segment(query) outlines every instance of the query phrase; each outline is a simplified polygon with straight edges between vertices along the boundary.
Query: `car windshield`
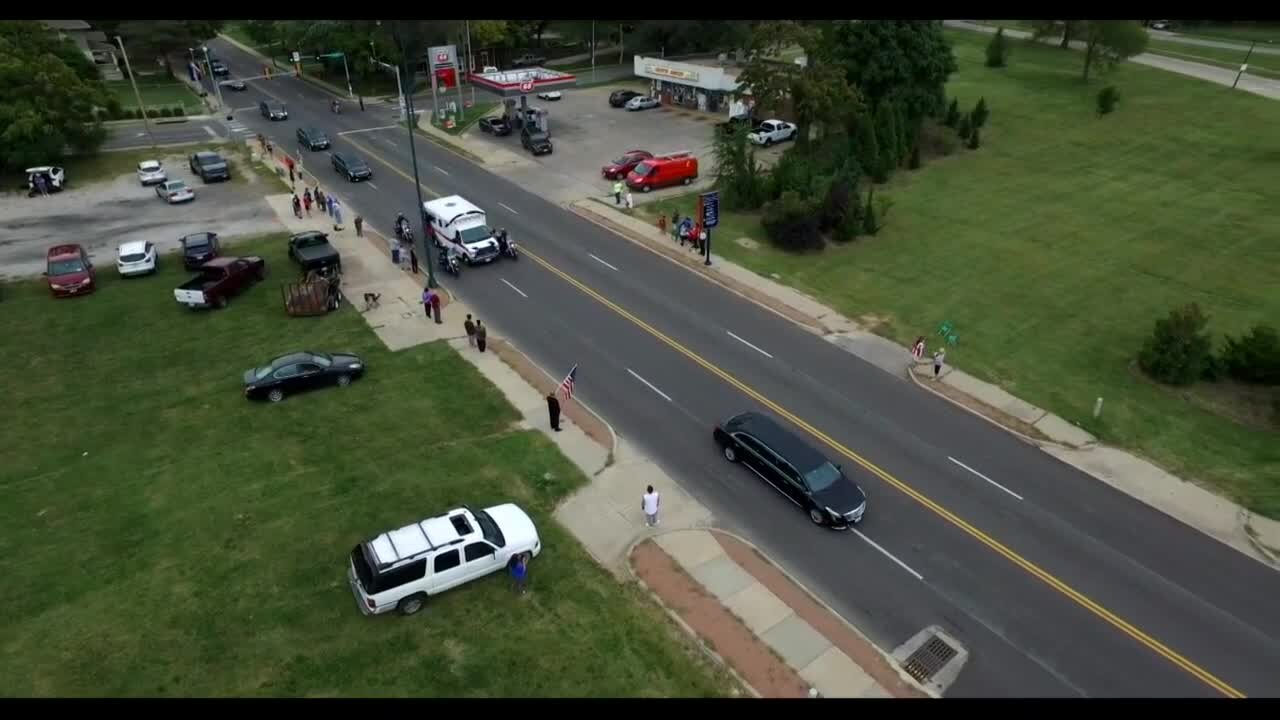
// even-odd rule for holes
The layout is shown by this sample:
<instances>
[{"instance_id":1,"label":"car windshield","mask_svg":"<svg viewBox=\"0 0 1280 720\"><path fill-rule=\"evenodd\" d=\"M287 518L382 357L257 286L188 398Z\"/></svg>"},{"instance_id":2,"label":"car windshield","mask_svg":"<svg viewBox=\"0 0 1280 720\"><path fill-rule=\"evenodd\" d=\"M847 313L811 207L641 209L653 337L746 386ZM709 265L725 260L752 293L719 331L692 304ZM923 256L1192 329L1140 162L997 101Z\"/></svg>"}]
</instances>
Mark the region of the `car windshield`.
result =
<instances>
[{"instance_id":1,"label":"car windshield","mask_svg":"<svg viewBox=\"0 0 1280 720\"><path fill-rule=\"evenodd\" d=\"M545 141L548 137L547 134L539 132L533 132L529 134L530 141L535 142Z\"/></svg>"},{"instance_id":2,"label":"car windshield","mask_svg":"<svg viewBox=\"0 0 1280 720\"><path fill-rule=\"evenodd\" d=\"M206 238L200 237L202 238L190 238L185 241L185 248L187 252L199 253L208 250L210 244Z\"/></svg>"},{"instance_id":3,"label":"car windshield","mask_svg":"<svg viewBox=\"0 0 1280 720\"><path fill-rule=\"evenodd\" d=\"M167 184L167 190L171 192L175 192L185 190L185 183L181 181L175 181Z\"/></svg>"},{"instance_id":4,"label":"car windshield","mask_svg":"<svg viewBox=\"0 0 1280 720\"><path fill-rule=\"evenodd\" d=\"M77 258L50 261L48 272L49 276L58 276L82 272L86 269L81 260Z\"/></svg>"},{"instance_id":5,"label":"car windshield","mask_svg":"<svg viewBox=\"0 0 1280 720\"><path fill-rule=\"evenodd\" d=\"M316 353L311 356L313 362L323 368L327 368L332 366L333 362L330 356L323 354Z\"/></svg>"},{"instance_id":6,"label":"car windshield","mask_svg":"<svg viewBox=\"0 0 1280 720\"><path fill-rule=\"evenodd\" d=\"M495 522L486 511L481 510L475 513L476 520L479 525L484 538L496 547L501 548L505 546L505 539L500 529Z\"/></svg>"},{"instance_id":7,"label":"car windshield","mask_svg":"<svg viewBox=\"0 0 1280 720\"><path fill-rule=\"evenodd\" d=\"M120 261L126 263L135 263L143 260L147 257L145 253L129 253L120 255Z\"/></svg>"},{"instance_id":8,"label":"car windshield","mask_svg":"<svg viewBox=\"0 0 1280 720\"><path fill-rule=\"evenodd\" d=\"M269 365L265 366L259 367L253 371L255 380L262 380L269 376L272 372L272 367Z\"/></svg>"},{"instance_id":9,"label":"car windshield","mask_svg":"<svg viewBox=\"0 0 1280 720\"><path fill-rule=\"evenodd\" d=\"M212 164L223 163L222 159L217 154L201 154L197 156L197 161L201 164Z\"/></svg>"},{"instance_id":10,"label":"car windshield","mask_svg":"<svg viewBox=\"0 0 1280 720\"><path fill-rule=\"evenodd\" d=\"M805 474L805 480L812 492L819 492L831 487L841 478L841 471L831 463L827 462Z\"/></svg>"},{"instance_id":11,"label":"car windshield","mask_svg":"<svg viewBox=\"0 0 1280 720\"><path fill-rule=\"evenodd\" d=\"M635 167L634 172L641 176L646 176L653 171L653 165L644 161Z\"/></svg>"},{"instance_id":12,"label":"car windshield","mask_svg":"<svg viewBox=\"0 0 1280 720\"><path fill-rule=\"evenodd\" d=\"M143 172L153 172L160 169L161 165L157 162L144 162L139 165L139 170Z\"/></svg>"},{"instance_id":13,"label":"car windshield","mask_svg":"<svg viewBox=\"0 0 1280 720\"><path fill-rule=\"evenodd\" d=\"M462 244L469 244L482 241L491 237L491 233L489 229L482 225L475 226L463 229L459 233Z\"/></svg>"},{"instance_id":14,"label":"car windshield","mask_svg":"<svg viewBox=\"0 0 1280 720\"><path fill-rule=\"evenodd\" d=\"M626 165L631 163L636 160L631 156L625 155L614 160L612 164L617 165Z\"/></svg>"},{"instance_id":15,"label":"car windshield","mask_svg":"<svg viewBox=\"0 0 1280 720\"><path fill-rule=\"evenodd\" d=\"M328 242L322 235L312 235L298 238L296 242L296 247L303 248L325 244Z\"/></svg>"}]
</instances>

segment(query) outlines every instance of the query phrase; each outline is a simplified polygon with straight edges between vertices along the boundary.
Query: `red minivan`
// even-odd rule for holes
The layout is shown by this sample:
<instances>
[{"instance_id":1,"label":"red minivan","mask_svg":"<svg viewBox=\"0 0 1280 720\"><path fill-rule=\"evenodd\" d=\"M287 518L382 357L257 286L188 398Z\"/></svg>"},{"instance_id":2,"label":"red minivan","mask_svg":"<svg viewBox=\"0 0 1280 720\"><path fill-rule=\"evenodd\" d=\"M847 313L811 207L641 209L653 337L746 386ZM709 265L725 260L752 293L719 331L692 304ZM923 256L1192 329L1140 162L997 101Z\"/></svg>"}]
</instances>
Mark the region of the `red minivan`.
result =
<instances>
[{"instance_id":1,"label":"red minivan","mask_svg":"<svg viewBox=\"0 0 1280 720\"><path fill-rule=\"evenodd\" d=\"M88 254L80 244L65 244L49 248L47 255L47 269L45 274L50 290L55 297L64 297L88 294L95 290L96 273Z\"/></svg>"},{"instance_id":2,"label":"red minivan","mask_svg":"<svg viewBox=\"0 0 1280 720\"><path fill-rule=\"evenodd\" d=\"M655 157L642 162L626 176L626 185L645 193L653 189L678 184L690 185L698 176L698 159L688 152L683 152Z\"/></svg>"}]
</instances>

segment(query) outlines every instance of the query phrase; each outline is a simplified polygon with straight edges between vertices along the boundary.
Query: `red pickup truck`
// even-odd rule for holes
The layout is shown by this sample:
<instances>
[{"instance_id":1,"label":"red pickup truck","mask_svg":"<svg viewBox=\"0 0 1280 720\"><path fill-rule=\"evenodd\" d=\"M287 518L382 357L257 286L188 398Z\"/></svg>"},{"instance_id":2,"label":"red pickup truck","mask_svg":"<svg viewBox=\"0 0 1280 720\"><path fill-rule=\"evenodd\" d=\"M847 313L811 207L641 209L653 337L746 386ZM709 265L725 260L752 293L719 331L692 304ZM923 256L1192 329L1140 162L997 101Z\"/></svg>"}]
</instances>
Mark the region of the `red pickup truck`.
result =
<instances>
[{"instance_id":1,"label":"red pickup truck","mask_svg":"<svg viewBox=\"0 0 1280 720\"><path fill-rule=\"evenodd\" d=\"M192 308L211 307L224 308L232 296L265 277L265 262L261 257L219 257L205 263L201 268L202 273L175 289L175 297L178 302Z\"/></svg>"}]
</instances>

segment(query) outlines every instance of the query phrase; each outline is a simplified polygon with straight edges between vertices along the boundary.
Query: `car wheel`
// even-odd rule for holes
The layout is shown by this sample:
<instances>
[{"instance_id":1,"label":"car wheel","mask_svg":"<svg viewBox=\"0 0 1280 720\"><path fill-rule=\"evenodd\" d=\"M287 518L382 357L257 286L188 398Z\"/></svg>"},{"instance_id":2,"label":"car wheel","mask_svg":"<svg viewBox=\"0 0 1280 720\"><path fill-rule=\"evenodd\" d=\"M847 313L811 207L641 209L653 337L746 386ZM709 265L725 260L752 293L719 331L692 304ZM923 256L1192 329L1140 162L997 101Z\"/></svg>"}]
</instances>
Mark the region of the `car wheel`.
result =
<instances>
[{"instance_id":1,"label":"car wheel","mask_svg":"<svg viewBox=\"0 0 1280 720\"><path fill-rule=\"evenodd\" d=\"M425 605L426 599L425 595L419 593L404 598L398 603L397 608L402 615L408 616L413 615L422 610Z\"/></svg>"},{"instance_id":2,"label":"car wheel","mask_svg":"<svg viewBox=\"0 0 1280 720\"><path fill-rule=\"evenodd\" d=\"M648 193L651 191L652 187L648 185L645 185L641 187L642 194L643 193Z\"/></svg>"},{"instance_id":3,"label":"car wheel","mask_svg":"<svg viewBox=\"0 0 1280 720\"><path fill-rule=\"evenodd\" d=\"M284 398L284 394L282 390L278 388L270 390L267 397L270 402L275 403L281 402Z\"/></svg>"},{"instance_id":4,"label":"car wheel","mask_svg":"<svg viewBox=\"0 0 1280 720\"><path fill-rule=\"evenodd\" d=\"M357 180L356 179L353 173L348 173L348 178L350 182L354 182Z\"/></svg>"},{"instance_id":5,"label":"car wheel","mask_svg":"<svg viewBox=\"0 0 1280 720\"><path fill-rule=\"evenodd\" d=\"M763 144L766 148L771 146L773 143L773 139L770 137L765 139Z\"/></svg>"},{"instance_id":6,"label":"car wheel","mask_svg":"<svg viewBox=\"0 0 1280 720\"><path fill-rule=\"evenodd\" d=\"M723 449L723 454L726 460L732 463L738 462L738 457L733 446L727 444Z\"/></svg>"},{"instance_id":7,"label":"car wheel","mask_svg":"<svg viewBox=\"0 0 1280 720\"><path fill-rule=\"evenodd\" d=\"M693 179L692 177L685 177L682 182L684 185L688 185L692 183Z\"/></svg>"},{"instance_id":8,"label":"car wheel","mask_svg":"<svg viewBox=\"0 0 1280 720\"><path fill-rule=\"evenodd\" d=\"M826 517L822 512L815 508L811 508L808 512L809 518L814 524L821 525L825 524Z\"/></svg>"},{"instance_id":9,"label":"car wheel","mask_svg":"<svg viewBox=\"0 0 1280 720\"><path fill-rule=\"evenodd\" d=\"M336 380L336 384L340 387L346 387L351 384L351 379L349 375L344 374L338 376Z\"/></svg>"}]
</instances>

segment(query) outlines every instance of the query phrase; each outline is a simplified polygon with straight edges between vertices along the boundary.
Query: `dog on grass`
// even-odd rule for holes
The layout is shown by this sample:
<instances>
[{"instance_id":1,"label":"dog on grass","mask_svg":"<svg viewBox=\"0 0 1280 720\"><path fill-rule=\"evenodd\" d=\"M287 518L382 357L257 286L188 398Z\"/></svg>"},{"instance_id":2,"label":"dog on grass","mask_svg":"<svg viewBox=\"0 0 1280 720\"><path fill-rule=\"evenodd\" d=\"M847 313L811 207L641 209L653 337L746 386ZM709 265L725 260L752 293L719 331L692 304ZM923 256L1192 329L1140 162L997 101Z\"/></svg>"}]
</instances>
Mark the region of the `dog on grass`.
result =
<instances>
[{"instance_id":1,"label":"dog on grass","mask_svg":"<svg viewBox=\"0 0 1280 720\"><path fill-rule=\"evenodd\" d=\"M365 305L364 310L367 311L380 306L380 301L381 293L365 292L363 295Z\"/></svg>"}]
</instances>

